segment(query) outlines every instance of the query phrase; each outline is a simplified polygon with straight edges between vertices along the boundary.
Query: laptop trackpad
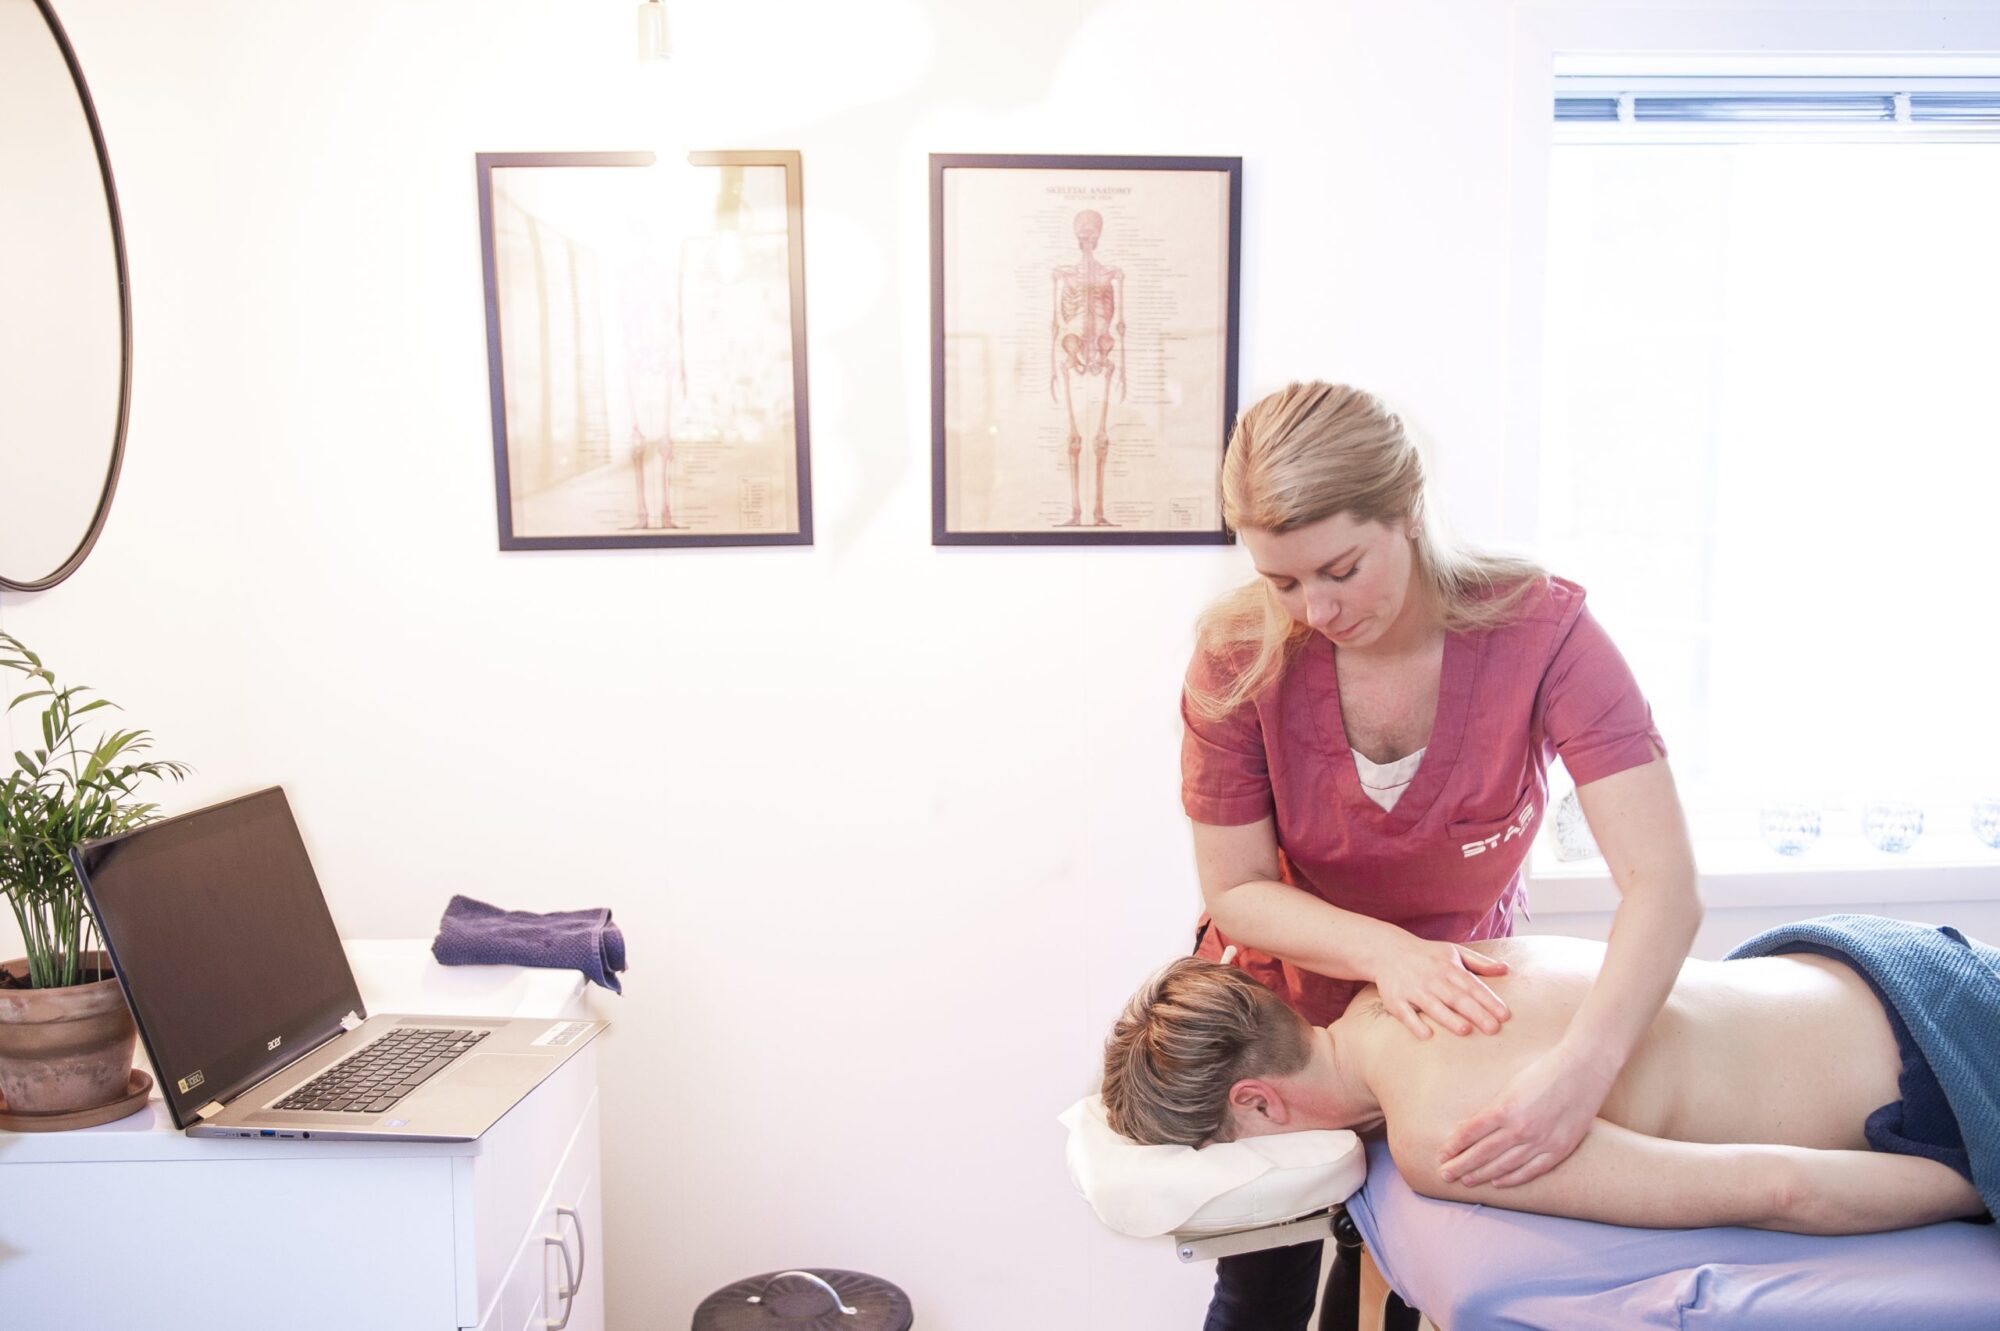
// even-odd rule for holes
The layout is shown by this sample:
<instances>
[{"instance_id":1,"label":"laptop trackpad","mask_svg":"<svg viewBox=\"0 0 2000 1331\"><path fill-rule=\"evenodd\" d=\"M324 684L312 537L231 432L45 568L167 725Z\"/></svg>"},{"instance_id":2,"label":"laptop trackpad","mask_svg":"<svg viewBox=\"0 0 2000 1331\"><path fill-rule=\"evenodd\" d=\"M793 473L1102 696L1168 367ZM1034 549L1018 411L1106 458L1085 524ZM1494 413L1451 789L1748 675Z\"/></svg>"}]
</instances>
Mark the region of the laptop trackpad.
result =
<instances>
[{"instance_id":1,"label":"laptop trackpad","mask_svg":"<svg viewBox=\"0 0 2000 1331\"><path fill-rule=\"evenodd\" d=\"M455 1088L486 1088L523 1093L533 1087L549 1066L549 1059L539 1057L498 1054L474 1054L453 1070L449 1083Z\"/></svg>"}]
</instances>

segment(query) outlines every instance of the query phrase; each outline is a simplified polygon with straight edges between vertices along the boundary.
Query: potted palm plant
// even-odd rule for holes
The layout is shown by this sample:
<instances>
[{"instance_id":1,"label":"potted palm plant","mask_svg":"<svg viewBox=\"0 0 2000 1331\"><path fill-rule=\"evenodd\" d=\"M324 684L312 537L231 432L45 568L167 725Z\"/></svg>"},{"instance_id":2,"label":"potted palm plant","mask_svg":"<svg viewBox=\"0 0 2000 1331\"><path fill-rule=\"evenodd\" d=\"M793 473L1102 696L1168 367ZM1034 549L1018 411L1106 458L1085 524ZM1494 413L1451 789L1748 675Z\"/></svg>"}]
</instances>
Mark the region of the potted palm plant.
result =
<instances>
[{"instance_id":1,"label":"potted palm plant","mask_svg":"<svg viewBox=\"0 0 2000 1331\"><path fill-rule=\"evenodd\" d=\"M86 736L88 714L114 706L82 686L61 686L37 656L11 635L0 634L0 671L19 676L27 687L9 702L7 712L39 700L39 745L14 752L15 768L0 780L0 887L20 929L27 955L0 965L0 1105L10 1129L75 1125L81 1115L126 1099L136 1033L68 853L82 841L128 830L158 817L158 806L135 797L136 787L152 778L186 776L185 764L144 758L152 739L144 730L110 729Z\"/></svg>"}]
</instances>

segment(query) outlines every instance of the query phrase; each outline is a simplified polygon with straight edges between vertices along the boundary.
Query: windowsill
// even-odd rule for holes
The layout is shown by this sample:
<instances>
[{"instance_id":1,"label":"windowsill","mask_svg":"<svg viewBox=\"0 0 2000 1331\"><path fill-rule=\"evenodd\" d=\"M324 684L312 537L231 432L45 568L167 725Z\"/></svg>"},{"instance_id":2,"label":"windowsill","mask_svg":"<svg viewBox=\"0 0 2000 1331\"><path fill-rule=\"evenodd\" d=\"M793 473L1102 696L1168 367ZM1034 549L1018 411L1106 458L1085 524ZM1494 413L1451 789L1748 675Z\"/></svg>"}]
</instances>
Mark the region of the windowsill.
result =
<instances>
[{"instance_id":1,"label":"windowsill","mask_svg":"<svg viewBox=\"0 0 2000 1331\"><path fill-rule=\"evenodd\" d=\"M1779 861L1771 852L1725 846L1699 849L1699 891L1704 905L1711 908L1883 906L1892 903L2000 901L2000 854L1980 848L1981 854L1958 856L1941 847L1935 855L1919 858L1877 854L1874 864L1805 855L1794 861ZM1560 862L1530 863L1528 905L1534 917L1608 913L1616 908L1619 894L1602 859Z\"/></svg>"}]
</instances>

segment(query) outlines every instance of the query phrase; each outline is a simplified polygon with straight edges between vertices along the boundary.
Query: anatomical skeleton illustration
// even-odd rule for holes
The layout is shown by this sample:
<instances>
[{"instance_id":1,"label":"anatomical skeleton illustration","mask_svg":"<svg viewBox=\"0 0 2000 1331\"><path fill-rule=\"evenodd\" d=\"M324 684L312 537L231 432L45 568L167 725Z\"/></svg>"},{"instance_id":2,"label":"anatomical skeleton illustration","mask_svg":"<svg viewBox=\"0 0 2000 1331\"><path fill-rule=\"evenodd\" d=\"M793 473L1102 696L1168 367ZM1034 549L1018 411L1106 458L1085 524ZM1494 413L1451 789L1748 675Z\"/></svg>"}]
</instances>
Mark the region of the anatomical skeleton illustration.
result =
<instances>
[{"instance_id":1,"label":"anatomical skeleton illustration","mask_svg":"<svg viewBox=\"0 0 2000 1331\"><path fill-rule=\"evenodd\" d=\"M1124 271L1100 262L1095 253L1105 225L1101 213L1087 209L1076 214L1072 228L1080 251L1076 262L1052 269L1051 366L1050 391L1054 400L1059 380L1069 425L1067 444L1071 500L1070 518L1058 526L1116 526L1104 514L1105 464L1109 449L1108 417L1114 385L1120 401L1127 395ZM1078 419L1078 398L1082 399L1084 418L1088 423L1093 393L1098 405L1092 439L1092 514L1084 521L1081 482L1082 436Z\"/></svg>"}]
</instances>

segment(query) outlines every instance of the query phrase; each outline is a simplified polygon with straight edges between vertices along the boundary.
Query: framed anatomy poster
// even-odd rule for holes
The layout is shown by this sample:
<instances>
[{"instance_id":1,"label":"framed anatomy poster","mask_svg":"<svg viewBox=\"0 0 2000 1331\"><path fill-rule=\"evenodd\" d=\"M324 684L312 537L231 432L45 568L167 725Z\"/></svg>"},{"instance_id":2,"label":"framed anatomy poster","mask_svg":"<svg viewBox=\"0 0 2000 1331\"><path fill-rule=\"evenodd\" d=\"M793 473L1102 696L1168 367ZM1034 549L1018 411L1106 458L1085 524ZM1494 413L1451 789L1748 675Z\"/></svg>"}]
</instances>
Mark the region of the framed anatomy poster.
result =
<instances>
[{"instance_id":1,"label":"framed anatomy poster","mask_svg":"<svg viewBox=\"0 0 2000 1331\"><path fill-rule=\"evenodd\" d=\"M682 161L658 161L652 153L481 154L477 157L499 540L504 550L812 543L799 153L695 152Z\"/></svg>"},{"instance_id":2,"label":"framed anatomy poster","mask_svg":"<svg viewBox=\"0 0 2000 1331\"><path fill-rule=\"evenodd\" d=\"M933 543L938 544L1220 543L1231 539L1221 516L1218 472L1236 406L1241 158L932 155L931 168Z\"/></svg>"}]
</instances>

